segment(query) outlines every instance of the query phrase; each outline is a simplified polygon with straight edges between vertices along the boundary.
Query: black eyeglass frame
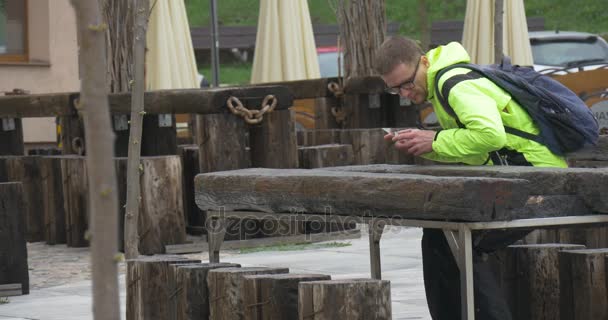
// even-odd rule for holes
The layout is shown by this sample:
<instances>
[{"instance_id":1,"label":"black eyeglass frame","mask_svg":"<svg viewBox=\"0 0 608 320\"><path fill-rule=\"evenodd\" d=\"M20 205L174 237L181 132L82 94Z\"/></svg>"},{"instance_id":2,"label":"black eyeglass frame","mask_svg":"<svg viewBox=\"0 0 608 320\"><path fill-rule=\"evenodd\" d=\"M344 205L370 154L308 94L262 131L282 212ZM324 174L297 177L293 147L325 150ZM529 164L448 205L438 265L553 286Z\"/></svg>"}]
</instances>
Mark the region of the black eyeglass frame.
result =
<instances>
[{"instance_id":1,"label":"black eyeglass frame","mask_svg":"<svg viewBox=\"0 0 608 320\"><path fill-rule=\"evenodd\" d=\"M402 89L409 90L414 88L415 86L415 82L420 63L421 61L421 57L419 57L418 62L411 77L400 84L394 87L387 88L386 87L385 92L395 95L399 94Z\"/></svg>"}]
</instances>

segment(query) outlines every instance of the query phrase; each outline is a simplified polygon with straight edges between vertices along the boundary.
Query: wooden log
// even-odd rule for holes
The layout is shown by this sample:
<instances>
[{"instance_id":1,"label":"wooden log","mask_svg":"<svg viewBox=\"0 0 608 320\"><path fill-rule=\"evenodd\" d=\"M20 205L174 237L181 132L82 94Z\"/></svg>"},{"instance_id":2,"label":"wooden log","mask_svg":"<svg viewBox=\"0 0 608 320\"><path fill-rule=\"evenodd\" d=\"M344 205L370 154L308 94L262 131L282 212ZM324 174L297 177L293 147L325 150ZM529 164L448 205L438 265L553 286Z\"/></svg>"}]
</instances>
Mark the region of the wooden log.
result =
<instances>
[{"instance_id":1,"label":"wooden log","mask_svg":"<svg viewBox=\"0 0 608 320\"><path fill-rule=\"evenodd\" d=\"M335 129L340 127L336 120L331 111L333 107L334 108L338 106L337 98L333 97L323 97L314 99L314 111L313 115L314 119L314 129Z\"/></svg>"},{"instance_id":2,"label":"wooden log","mask_svg":"<svg viewBox=\"0 0 608 320\"><path fill-rule=\"evenodd\" d=\"M328 144L324 145L320 145L307 147L298 147L300 168L304 168L308 169L332 166L341 166L353 164L354 158L352 145L348 144Z\"/></svg>"},{"instance_id":3,"label":"wooden log","mask_svg":"<svg viewBox=\"0 0 608 320\"><path fill-rule=\"evenodd\" d=\"M221 263L211 264L205 263L203 264L176 264L170 265L175 277L175 298L171 301L175 302L174 312L170 316L176 317L169 319L186 320L209 319L209 296L207 280L207 275L210 270L221 268L240 267L240 264L226 263Z\"/></svg>"},{"instance_id":4,"label":"wooden log","mask_svg":"<svg viewBox=\"0 0 608 320\"><path fill-rule=\"evenodd\" d=\"M570 243L583 245L589 249L596 249L608 247L608 227L604 226L581 226L583 227L560 228L540 230L536 230L523 240L527 243Z\"/></svg>"},{"instance_id":5,"label":"wooden log","mask_svg":"<svg viewBox=\"0 0 608 320\"><path fill-rule=\"evenodd\" d=\"M375 128L387 126L387 115L386 108L381 105L380 93L376 94L344 94L342 107L346 115L345 121L343 127L351 129L360 128Z\"/></svg>"},{"instance_id":6,"label":"wooden log","mask_svg":"<svg viewBox=\"0 0 608 320\"><path fill-rule=\"evenodd\" d=\"M224 268L211 270L208 274L208 280L210 308L210 319L219 320L243 319L244 313L244 306L242 300L242 295L244 276L248 275L271 274L281 274L288 273L290 269L284 268L272 268L248 267L246 268Z\"/></svg>"},{"instance_id":7,"label":"wooden log","mask_svg":"<svg viewBox=\"0 0 608 320\"><path fill-rule=\"evenodd\" d=\"M24 156L24 148L23 131L22 120L17 118L2 118L0 122L0 155L7 155Z\"/></svg>"},{"instance_id":8,"label":"wooden log","mask_svg":"<svg viewBox=\"0 0 608 320\"><path fill-rule=\"evenodd\" d=\"M141 194L141 200L138 224L139 241L139 253L145 255L163 253L166 245L183 243L186 237L182 198L182 176L181 161L178 156L159 156L155 157L141 157L142 172L140 176ZM117 176L119 187L120 221L122 231L124 227L124 210L122 206L126 201L126 158L116 158Z\"/></svg>"},{"instance_id":9,"label":"wooden log","mask_svg":"<svg viewBox=\"0 0 608 320\"><path fill-rule=\"evenodd\" d=\"M86 233L88 229L89 217L88 194L88 183L85 157L81 156L72 155L60 157L63 186L62 190L64 199L65 218L66 242L69 247L85 247L89 245L89 241L86 238Z\"/></svg>"},{"instance_id":10,"label":"wooden log","mask_svg":"<svg viewBox=\"0 0 608 320\"><path fill-rule=\"evenodd\" d=\"M43 206L41 178L39 166L39 157L35 156L2 156L0 159L0 167L5 167L6 177L4 181L11 182L22 182L23 196L25 208L25 220L26 240L30 242L44 241L44 210Z\"/></svg>"},{"instance_id":11,"label":"wooden log","mask_svg":"<svg viewBox=\"0 0 608 320\"><path fill-rule=\"evenodd\" d=\"M244 309L243 320L298 319L298 286L300 282L307 281L312 281L331 280L330 275L312 274L280 274L276 275L262 275L244 276L242 298Z\"/></svg>"},{"instance_id":12,"label":"wooden log","mask_svg":"<svg viewBox=\"0 0 608 320\"><path fill-rule=\"evenodd\" d=\"M127 260L126 284L127 292L126 310L127 320L141 320L164 319L170 319L169 308L169 301L174 298L174 291L168 284L170 280L170 265L177 263L184 264L193 263L200 263L200 260L193 260L178 256L142 256L136 259Z\"/></svg>"},{"instance_id":13,"label":"wooden log","mask_svg":"<svg viewBox=\"0 0 608 320\"><path fill-rule=\"evenodd\" d=\"M264 115L264 120L258 125L250 126L250 147L251 163L253 167L274 168L298 168L298 158L297 143L295 134L294 115L292 110L278 110Z\"/></svg>"},{"instance_id":14,"label":"wooden log","mask_svg":"<svg viewBox=\"0 0 608 320\"><path fill-rule=\"evenodd\" d=\"M231 87L200 89L178 89L147 91L144 95L144 102L146 114L171 114L192 113L203 114L226 113L226 102L230 96L234 96L252 106L259 106L264 97L270 94L274 95L278 101L275 110L287 109L293 105L293 96L287 87L283 86L265 86ZM78 93L55 93L53 94L43 94L0 97L0 117L9 117L18 118L73 115L74 97L78 98ZM110 110L111 114L130 114L131 106L131 94L127 92L108 94Z\"/></svg>"},{"instance_id":15,"label":"wooden log","mask_svg":"<svg viewBox=\"0 0 608 320\"><path fill-rule=\"evenodd\" d=\"M561 319L567 320L576 319L608 319L608 305L606 302L607 293L606 282L605 258L608 253L608 249L589 249L587 250L571 250L560 252L559 256L560 270L560 309Z\"/></svg>"},{"instance_id":16,"label":"wooden log","mask_svg":"<svg viewBox=\"0 0 608 320\"><path fill-rule=\"evenodd\" d=\"M73 154L84 155L85 147L85 138L83 118L78 113L78 112L74 106L74 101L78 98L78 94L74 94L68 97L69 101L70 101L69 106L70 113L62 116L58 117L59 123L59 127L58 131L59 135L59 146L63 155Z\"/></svg>"},{"instance_id":17,"label":"wooden log","mask_svg":"<svg viewBox=\"0 0 608 320\"><path fill-rule=\"evenodd\" d=\"M211 172L247 168L251 166L250 155L248 141L248 129L246 124L241 118L231 114L218 114L214 115L206 115L197 117L198 122L197 127L196 140L199 144L199 152L200 172Z\"/></svg>"},{"instance_id":18,"label":"wooden log","mask_svg":"<svg viewBox=\"0 0 608 320\"><path fill-rule=\"evenodd\" d=\"M65 212L63 190L63 182L61 164L61 157L57 156L46 156L39 159L41 175L42 190L44 213L44 238L47 244L61 244L66 243L66 227Z\"/></svg>"},{"instance_id":19,"label":"wooden log","mask_svg":"<svg viewBox=\"0 0 608 320\"><path fill-rule=\"evenodd\" d=\"M143 121L141 145L141 156L149 156L172 155L177 154L177 137L175 115L168 114L164 115L159 115L153 114L144 116ZM130 125L125 124L129 128L117 130L115 122L114 127L116 136L115 145L115 157L127 157L129 140ZM130 117L124 114L124 121L129 121ZM117 117L112 117L114 122Z\"/></svg>"},{"instance_id":20,"label":"wooden log","mask_svg":"<svg viewBox=\"0 0 608 320\"><path fill-rule=\"evenodd\" d=\"M182 145L178 147L178 153L181 157L183 176L182 174L183 184L182 190L183 197L184 215L187 227L200 226L204 226L205 216L205 212L199 209L195 202L194 189L194 177L200 172L199 163L199 147L195 145Z\"/></svg>"},{"instance_id":21,"label":"wooden log","mask_svg":"<svg viewBox=\"0 0 608 320\"><path fill-rule=\"evenodd\" d=\"M514 319L533 319L541 320L560 319L560 299L559 254L560 250L585 249L583 245L567 244L539 244L537 245L512 245L498 252L498 259L492 262L498 263L499 277L500 284L507 297Z\"/></svg>"},{"instance_id":22,"label":"wooden log","mask_svg":"<svg viewBox=\"0 0 608 320\"><path fill-rule=\"evenodd\" d=\"M531 189L535 195L574 195L580 198L591 211L608 213L608 198L603 190L608 190L608 171L604 170L580 168L554 168L532 167L498 166L419 166L397 165L367 165L326 169L326 170L382 173L417 174L436 176L486 177L490 178L524 179L529 181Z\"/></svg>"},{"instance_id":23,"label":"wooden log","mask_svg":"<svg viewBox=\"0 0 608 320\"><path fill-rule=\"evenodd\" d=\"M298 311L300 320L322 320L320 319L345 320L375 320L392 319L391 310L391 303L390 282L383 280L359 279L352 280L335 280L325 281L303 282L299 283L299 298Z\"/></svg>"},{"instance_id":24,"label":"wooden log","mask_svg":"<svg viewBox=\"0 0 608 320\"><path fill-rule=\"evenodd\" d=\"M318 169L311 170L301 169L246 169L234 171L200 174L195 179L197 205L204 210L219 210L220 207L227 211L250 210L269 212L286 212L319 213L330 212L334 214L347 215L397 216L406 218L437 219L456 219L468 221L489 221L499 219L512 219L515 208L523 207L528 198L527 182L523 180L509 179L454 177L438 177L411 175L340 172Z\"/></svg>"},{"instance_id":25,"label":"wooden log","mask_svg":"<svg viewBox=\"0 0 608 320\"><path fill-rule=\"evenodd\" d=\"M0 222L0 257L3 263L0 263L0 284L13 284L17 283L21 286L19 292L25 294L29 294L29 282L27 252L26 245L25 218L25 209L23 201L23 192L22 183L16 182L0 183Z\"/></svg>"}]
</instances>

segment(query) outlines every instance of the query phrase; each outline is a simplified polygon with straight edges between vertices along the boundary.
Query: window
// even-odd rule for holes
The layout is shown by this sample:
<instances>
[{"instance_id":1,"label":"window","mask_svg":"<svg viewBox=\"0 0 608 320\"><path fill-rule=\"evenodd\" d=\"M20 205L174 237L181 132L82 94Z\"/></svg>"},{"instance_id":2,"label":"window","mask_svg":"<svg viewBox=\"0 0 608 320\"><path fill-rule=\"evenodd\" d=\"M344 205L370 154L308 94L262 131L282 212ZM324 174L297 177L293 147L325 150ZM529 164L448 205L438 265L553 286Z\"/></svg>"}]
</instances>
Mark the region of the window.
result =
<instances>
[{"instance_id":1,"label":"window","mask_svg":"<svg viewBox=\"0 0 608 320\"><path fill-rule=\"evenodd\" d=\"M28 60L27 43L27 0L0 0L0 62L22 62Z\"/></svg>"}]
</instances>

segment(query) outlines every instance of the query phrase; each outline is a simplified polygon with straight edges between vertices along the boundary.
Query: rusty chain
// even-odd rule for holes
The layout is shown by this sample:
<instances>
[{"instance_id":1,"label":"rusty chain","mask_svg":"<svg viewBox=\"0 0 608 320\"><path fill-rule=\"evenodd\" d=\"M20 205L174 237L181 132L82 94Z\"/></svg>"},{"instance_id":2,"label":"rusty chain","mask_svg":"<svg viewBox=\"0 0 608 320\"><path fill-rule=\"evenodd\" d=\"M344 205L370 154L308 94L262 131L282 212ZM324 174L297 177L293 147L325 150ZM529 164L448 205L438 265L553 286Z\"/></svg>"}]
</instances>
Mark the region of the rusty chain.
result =
<instances>
[{"instance_id":1,"label":"rusty chain","mask_svg":"<svg viewBox=\"0 0 608 320\"><path fill-rule=\"evenodd\" d=\"M238 98L233 96L229 97L227 101L227 105L230 111L234 114L243 118L245 122L252 125L261 123L264 114L272 112L275 108L277 104L277 98L273 95L266 95L262 101L262 105L260 110L250 109L246 108L243 104Z\"/></svg>"},{"instance_id":2,"label":"rusty chain","mask_svg":"<svg viewBox=\"0 0 608 320\"><path fill-rule=\"evenodd\" d=\"M337 123L342 126L346 119L347 115L343 107L343 103L344 91L341 85L333 81L327 85L328 90L334 95L337 100L337 106L331 107L331 113L334 117Z\"/></svg>"}]
</instances>

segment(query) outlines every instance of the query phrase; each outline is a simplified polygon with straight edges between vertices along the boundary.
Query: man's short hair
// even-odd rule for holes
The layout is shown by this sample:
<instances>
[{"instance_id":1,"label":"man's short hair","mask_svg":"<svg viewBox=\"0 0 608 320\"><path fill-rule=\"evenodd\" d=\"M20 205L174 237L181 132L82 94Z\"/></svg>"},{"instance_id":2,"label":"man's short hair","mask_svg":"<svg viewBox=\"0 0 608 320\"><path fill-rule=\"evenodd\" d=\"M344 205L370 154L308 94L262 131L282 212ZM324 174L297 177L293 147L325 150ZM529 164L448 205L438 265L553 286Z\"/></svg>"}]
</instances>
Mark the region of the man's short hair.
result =
<instances>
[{"instance_id":1,"label":"man's short hair","mask_svg":"<svg viewBox=\"0 0 608 320\"><path fill-rule=\"evenodd\" d=\"M383 75L390 73L399 63L409 64L415 64L423 53L423 51L415 41L409 38L401 36L392 36L385 40L377 50L374 59L374 69L378 74Z\"/></svg>"}]
</instances>

